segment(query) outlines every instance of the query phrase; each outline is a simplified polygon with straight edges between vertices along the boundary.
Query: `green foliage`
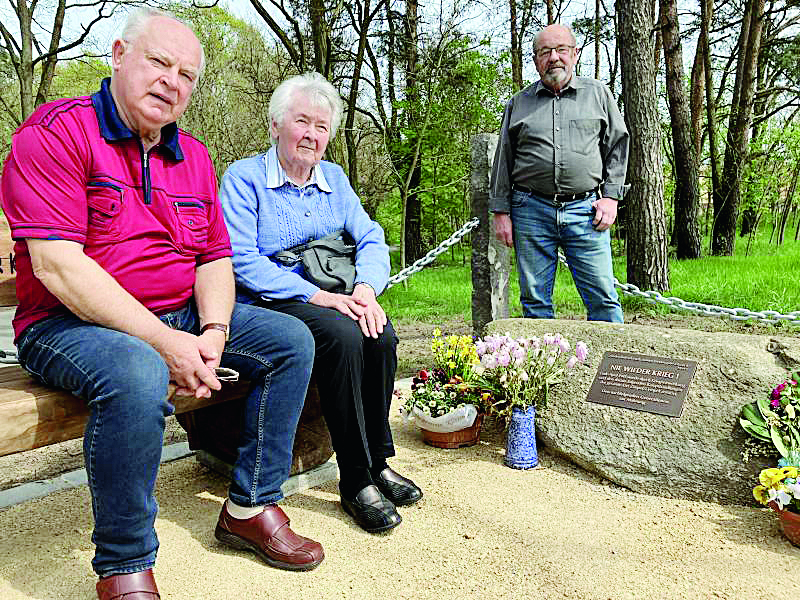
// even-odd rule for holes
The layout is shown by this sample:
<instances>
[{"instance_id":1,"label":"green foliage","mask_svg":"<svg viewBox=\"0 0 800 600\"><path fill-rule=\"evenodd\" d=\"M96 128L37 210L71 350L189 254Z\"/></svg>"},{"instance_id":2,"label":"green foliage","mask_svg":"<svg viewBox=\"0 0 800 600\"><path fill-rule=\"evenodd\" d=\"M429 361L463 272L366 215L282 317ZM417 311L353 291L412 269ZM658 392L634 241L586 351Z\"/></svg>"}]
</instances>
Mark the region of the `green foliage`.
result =
<instances>
[{"instance_id":1,"label":"green foliage","mask_svg":"<svg viewBox=\"0 0 800 600\"><path fill-rule=\"evenodd\" d=\"M498 56L492 53L487 41L477 41L470 35L452 34L424 49L417 95L405 95L393 106L404 115L401 136L388 146L396 171L396 182L402 186L410 167L410 160L417 143L421 139L420 156L421 179L418 187L408 191L417 193L422 206L422 241L424 246L436 245L463 224L469 217L470 151L470 140L476 133L497 131L505 100L511 95L510 79ZM390 220L384 221L382 216L394 211L403 212L399 197L390 201L390 206L382 207L379 219L386 229L390 239L400 244L400 227L394 228Z\"/></svg>"},{"instance_id":2,"label":"green foliage","mask_svg":"<svg viewBox=\"0 0 800 600\"><path fill-rule=\"evenodd\" d=\"M763 442L771 442L776 450L784 459L796 455L800 450L800 372L794 372L785 381L773 389L769 397L765 393L754 402L743 407L740 418L740 423L743 429L751 436Z\"/></svg>"},{"instance_id":3,"label":"green foliage","mask_svg":"<svg viewBox=\"0 0 800 600\"><path fill-rule=\"evenodd\" d=\"M265 150L270 147L268 104L273 90L289 73L288 61L283 53L268 43L261 31L229 13L223 7L202 8L186 5L172 6L173 12L190 22L204 47L206 58L205 71L193 93L192 100L180 124L202 140L208 148L219 177L233 161Z\"/></svg>"},{"instance_id":4,"label":"green foliage","mask_svg":"<svg viewBox=\"0 0 800 600\"><path fill-rule=\"evenodd\" d=\"M98 90L103 79L111 75L111 67L104 61L97 58L82 58L65 62L57 68L50 90L50 100L68 97L83 96L91 94Z\"/></svg>"},{"instance_id":5,"label":"green foliage","mask_svg":"<svg viewBox=\"0 0 800 600\"><path fill-rule=\"evenodd\" d=\"M671 289L663 295L679 297L687 301L727 307L743 307L754 311L773 310L786 313L798 310L797 301L800 296L800 280L796 273L800 258L800 242L787 241L781 246L770 245L768 227L762 227L746 257L744 244L739 244L733 257L706 257L694 260L670 260ZM444 254L434 266L414 275L408 280L407 289L399 284L388 290L382 297L382 302L393 319L436 320L456 317L471 320L471 277L469 264L461 266L460 255L453 264ZM558 268L553 297L557 316L584 316L585 310L568 270L563 265ZM669 314L676 311L661 305L655 305L637 297L621 296L624 311L660 314ZM509 299L511 316L521 316L516 271L511 271ZM625 282L625 257L614 257L614 270L618 281Z\"/></svg>"}]
</instances>

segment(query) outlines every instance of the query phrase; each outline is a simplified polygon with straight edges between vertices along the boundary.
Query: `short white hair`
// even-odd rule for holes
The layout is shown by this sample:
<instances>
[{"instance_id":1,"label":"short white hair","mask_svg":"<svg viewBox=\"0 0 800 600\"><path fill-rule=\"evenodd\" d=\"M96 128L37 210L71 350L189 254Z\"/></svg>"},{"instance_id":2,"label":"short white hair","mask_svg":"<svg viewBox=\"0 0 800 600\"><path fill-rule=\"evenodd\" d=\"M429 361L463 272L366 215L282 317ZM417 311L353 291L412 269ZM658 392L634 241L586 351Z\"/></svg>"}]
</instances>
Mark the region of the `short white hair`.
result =
<instances>
[{"instance_id":1,"label":"short white hair","mask_svg":"<svg viewBox=\"0 0 800 600\"><path fill-rule=\"evenodd\" d=\"M301 75L294 76L284 81L274 91L269 102L269 115L270 123L274 122L279 126L283 125L283 121L296 93L303 94L311 103L313 107L327 109L330 113L330 140L334 137L340 123L343 111L343 105L340 95L333 85L318 72L308 72ZM274 145L277 141L271 133L271 140Z\"/></svg>"},{"instance_id":2,"label":"short white hair","mask_svg":"<svg viewBox=\"0 0 800 600\"><path fill-rule=\"evenodd\" d=\"M158 17L168 18L182 24L192 30L191 25L182 19L167 11L146 6L142 6L130 11L118 39L129 43L133 43L142 35L151 19ZM205 54L202 44L200 44L200 62L198 70L198 79L202 74L205 67Z\"/></svg>"}]
</instances>

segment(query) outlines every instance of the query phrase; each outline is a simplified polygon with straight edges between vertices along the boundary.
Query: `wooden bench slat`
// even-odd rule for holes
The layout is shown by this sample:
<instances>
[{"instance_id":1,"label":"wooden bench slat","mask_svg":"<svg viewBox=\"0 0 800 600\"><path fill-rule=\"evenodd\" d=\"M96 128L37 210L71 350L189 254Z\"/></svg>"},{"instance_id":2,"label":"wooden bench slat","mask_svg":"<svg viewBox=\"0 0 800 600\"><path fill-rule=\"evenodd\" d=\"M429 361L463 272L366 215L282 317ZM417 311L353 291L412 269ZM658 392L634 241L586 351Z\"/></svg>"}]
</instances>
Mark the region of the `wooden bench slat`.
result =
<instances>
[{"instance_id":1,"label":"wooden bench slat","mask_svg":"<svg viewBox=\"0 0 800 600\"><path fill-rule=\"evenodd\" d=\"M71 439L82 437L89 414L83 400L67 392L38 384L19 366L0 367L0 456L31 449ZM169 395L177 414L216 404L223 401L245 396L248 388L247 381L234 384L225 384L221 394L213 394L211 398L198 398L174 394L175 386L170 386Z\"/></svg>"}]
</instances>

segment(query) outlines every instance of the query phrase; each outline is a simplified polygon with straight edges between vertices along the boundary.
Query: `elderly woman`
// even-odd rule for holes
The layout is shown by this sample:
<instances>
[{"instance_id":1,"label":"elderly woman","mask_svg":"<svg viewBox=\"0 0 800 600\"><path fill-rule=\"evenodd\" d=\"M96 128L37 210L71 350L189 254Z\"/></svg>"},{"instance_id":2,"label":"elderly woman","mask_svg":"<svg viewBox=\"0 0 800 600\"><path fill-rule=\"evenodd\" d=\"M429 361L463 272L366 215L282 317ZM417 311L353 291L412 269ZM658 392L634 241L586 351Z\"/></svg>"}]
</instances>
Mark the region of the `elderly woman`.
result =
<instances>
[{"instance_id":1,"label":"elderly woman","mask_svg":"<svg viewBox=\"0 0 800 600\"><path fill-rule=\"evenodd\" d=\"M339 490L343 508L367 532L390 530L402 522L395 506L412 504L423 496L418 486L389 467L386 460L395 454L388 418L395 377L397 336L376 297L387 286L389 259L382 228L368 217L341 167L321 159L341 120L342 106L338 92L319 73L308 73L285 80L272 95L269 110L273 146L266 153L233 163L222 178L221 198L233 248L233 259L239 299L292 315L304 321L315 338L314 374L318 385L325 419L330 431L340 474ZM318 239L342 228L351 235L356 245L356 277L352 294L333 293L320 288L306 278L301 264L287 267L276 260L274 254L313 239Z\"/></svg>"}]
</instances>

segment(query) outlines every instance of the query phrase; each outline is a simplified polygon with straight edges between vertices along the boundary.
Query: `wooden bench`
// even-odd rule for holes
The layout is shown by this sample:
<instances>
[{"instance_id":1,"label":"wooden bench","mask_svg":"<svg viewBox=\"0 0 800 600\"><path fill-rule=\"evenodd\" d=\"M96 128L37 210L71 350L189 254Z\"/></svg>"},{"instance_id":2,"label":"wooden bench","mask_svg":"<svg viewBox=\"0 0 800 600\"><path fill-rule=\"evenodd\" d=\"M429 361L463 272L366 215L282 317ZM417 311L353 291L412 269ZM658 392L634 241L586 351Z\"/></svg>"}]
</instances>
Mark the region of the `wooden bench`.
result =
<instances>
[{"instance_id":1,"label":"wooden bench","mask_svg":"<svg viewBox=\"0 0 800 600\"><path fill-rule=\"evenodd\" d=\"M21 452L68 440L82 437L89 414L84 401L66 392L39 384L18 365L0 366L0 456ZM249 386L247 380L235 383L225 383L221 391L213 393L211 398L198 398L174 394L174 386L170 386L170 401L174 406L178 421L187 431L190 448L223 464L231 464L235 458L244 400ZM293 454L292 475L304 472L326 463L333 453L329 434L323 418L316 386L311 382L295 439ZM16 306L13 247L7 223L4 218L0 218L0 307Z\"/></svg>"}]
</instances>

